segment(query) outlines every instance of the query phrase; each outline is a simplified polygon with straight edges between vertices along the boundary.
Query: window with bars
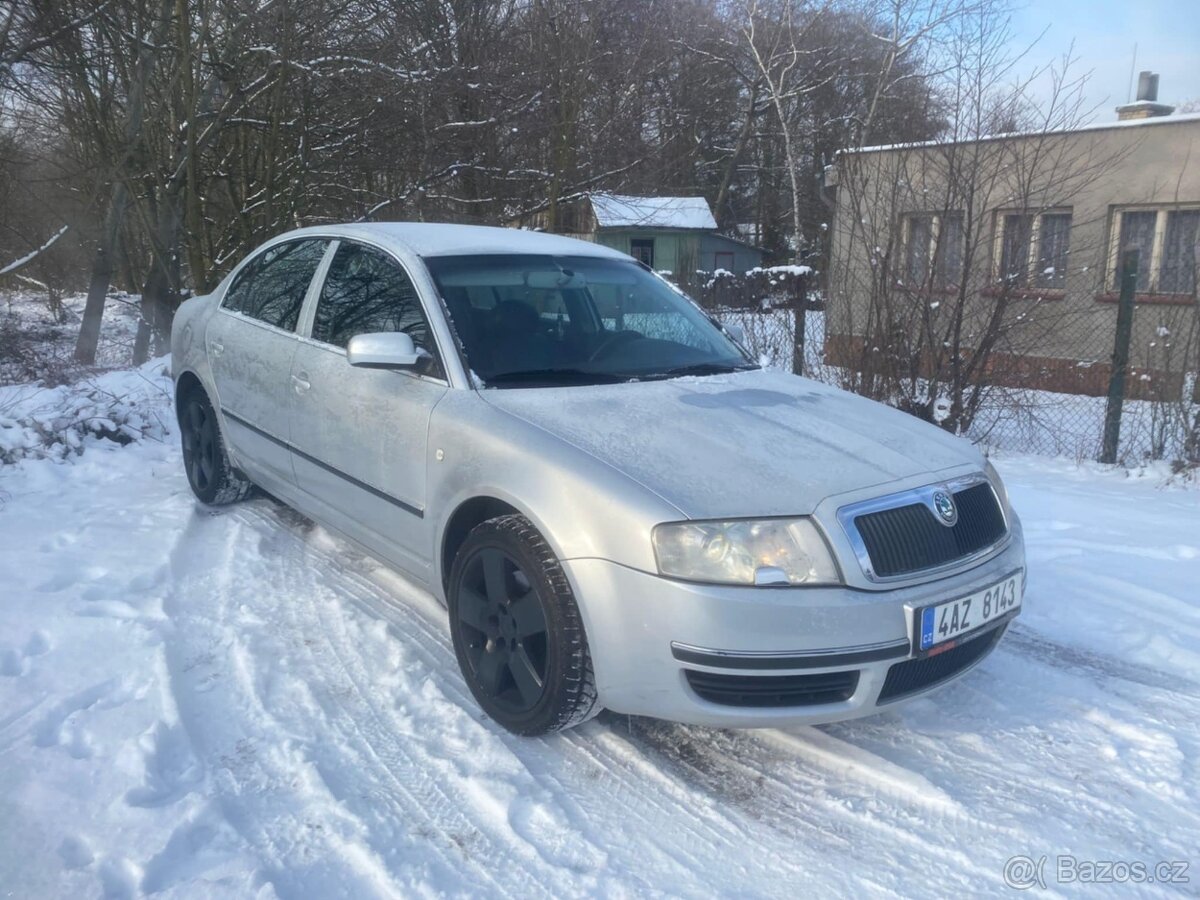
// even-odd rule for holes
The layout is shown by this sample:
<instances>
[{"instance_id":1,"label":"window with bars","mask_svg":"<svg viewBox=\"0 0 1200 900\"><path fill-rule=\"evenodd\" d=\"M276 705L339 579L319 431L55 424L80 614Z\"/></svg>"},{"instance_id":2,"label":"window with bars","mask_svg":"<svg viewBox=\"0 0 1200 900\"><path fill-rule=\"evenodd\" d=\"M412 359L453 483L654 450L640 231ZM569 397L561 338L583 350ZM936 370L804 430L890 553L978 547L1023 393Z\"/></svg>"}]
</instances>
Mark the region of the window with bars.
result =
<instances>
[{"instance_id":1,"label":"window with bars","mask_svg":"<svg viewBox=\"0 0 1200 900\"><path fill-rule=\"evenodd\" d=\"M1055 290L1065 290L1070 250L1072 215L1068 210L1042 213L1006 212L997 214L997 240L996 263L997 281L1010 287Z\"/></svg>"},{"instance_id":2,"label":"window with bars","mask_svg":"<svg viewBox=\"0 0 1200 900\"><path fill-rule=\"evenodd\" d=\"M1197 257L1200 252L1200 206L1120 209L1115 211L1114 240L1110 250L1109 282L1111 291L1119 290L1119 270L1124 253L1129 250L1138 250L1139 258L1136 292L1195 296L1197 284Z\"/></svg>"},{"instance_id":3,"label":"window with bars","mask_svg":"<svg viewBox=\"0 0 1200 900\"><path fill-rule=\"evenodd\" d=\"M962 278L963 248L963 214L957 210L934 214L923 213L906 215L903 220L904 248L902 282L911 289L918 290L930 288L937 290L949 290L959 285Z\"/></svg>"}]
</instances>

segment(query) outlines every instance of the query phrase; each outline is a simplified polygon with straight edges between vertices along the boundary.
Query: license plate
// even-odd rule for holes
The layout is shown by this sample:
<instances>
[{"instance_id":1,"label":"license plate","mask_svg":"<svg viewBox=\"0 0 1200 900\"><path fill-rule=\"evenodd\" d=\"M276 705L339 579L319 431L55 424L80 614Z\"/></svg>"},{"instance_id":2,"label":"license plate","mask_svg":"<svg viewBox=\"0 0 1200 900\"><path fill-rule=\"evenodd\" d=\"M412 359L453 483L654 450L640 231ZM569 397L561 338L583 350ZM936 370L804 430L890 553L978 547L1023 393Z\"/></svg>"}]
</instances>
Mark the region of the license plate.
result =
<instances>
[{"instance_id":1,"label":"license plate","mask_svg":"<svg viewBox=\"0 0 1200 900\"><path fill-rule=\"evenodd\" d=\"M916 609L916 643L918 652L927 651L979 628L1017 610L1021 604L1021 581L1022 573L1018 570L1001 581L981 591L939 604Z\"/></svg>"}]
</instances>

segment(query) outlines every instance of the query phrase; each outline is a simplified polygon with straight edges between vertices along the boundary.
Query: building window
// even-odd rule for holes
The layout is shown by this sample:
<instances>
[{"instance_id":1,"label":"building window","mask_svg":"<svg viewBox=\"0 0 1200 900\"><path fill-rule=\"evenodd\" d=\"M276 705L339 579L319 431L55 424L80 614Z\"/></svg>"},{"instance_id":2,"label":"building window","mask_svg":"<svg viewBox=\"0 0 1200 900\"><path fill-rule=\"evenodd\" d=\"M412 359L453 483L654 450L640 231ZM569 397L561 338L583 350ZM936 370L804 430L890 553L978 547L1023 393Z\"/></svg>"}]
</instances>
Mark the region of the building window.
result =
<instances>
[{"instance_id":1,"label":"building window","mask_svg":"<svg viewBox=\"0 0 1200 900\"><path fill-rule=\"evenodd\" d=\"M1035 273L1035 282L1038 287L1061 290L1065 289L1072 217L1070 213L1052 213L1042 215L1040 219L1039 235Z\"/></svg>"},{"instance_id":2,"label":"building window","mask_svg":"<svg viewBox=\"0 0 1200 900\"><path fill-rule=\"evenodd\" d=\"M1193 207L1116 209L1114 226L1110 232L1116 237L1110 248L1109 285L1114 292L1119 290L1121 258L1126 250L1138 250L1138 269L1136 292L1193 295L1196 290L1197 253L1200 242L1200 207Z\"/></svg>"},{"instance_id":3,"label":"building window","mask_svg":"<svg viewBox=\"0 0 1200 900\"><path fill-rule=\"evenodd\" d=\"M935 218L936 233L934 255L934 286L945 290L961 284L963 256L963 217L961 213L950 213Z\"/></svg>"},{"instance_id":4,"label":"building window","mask_svg":"<svg viewBox=\"0 0 1200 900\"><path fill-rule=\"evenodd\" d=\"M947 212L938 214L914 214L905 216L903 220L904 249L903 278L905 284L912 289L925 289L946 290L954 288L961 282L963 253L963 215L959 212Z\"/></svg>"},{"instance_id":5,"label":"building window","mask_svg":"<svg viewBox=\"0 0 1200 900\"><path fill-rule=\"evenodd\" d=\"M654 239L630 239L630 255L635 259L643 263L652 269L654 268Z\"/></svg>"},{"instance_id":6,"label":"building window","mask_svg":"<svg viewBox=\"0 0 1200 900\"><path fill-rule=\"evenodd\" d=\"M1015 286L1024 286L1027 282L1030 240L1032 216L1020 214L1008 214L1003 217L1003 223L999 272L999 280L1003 283Z\"/></svg>"},{"instance_id":7,"label":"building window","mask_svg":"<svg viewBox=\"0 0 1200 900\"><path fill-rule=\"evenodd\" d=\"M1002 285L1018 288L1035 288L1060 291L1065 289L1070 249L1072 214L1065 210L1044 213L1006 212L998 214L996 263L997 279Z\"/></svg>"},{"instance_id":8,"label":"building window","mask_svg":"<svg viewBox=\"0 0 1200 900\"><path fill-rule=\"evenodd\" d=\"M1200 209L1168 211L1163 250L1158 268L1159 279L1158 290L1163 293L1195 294L1197 253L1200 242Z\"/></svg>"},{"instance_id":9,"label":"building window","mask_svg":"<svg viewBox=\"0 0 1200 900\"><path fill-rule=\"evenodd\" d=\"M1152 269L1150 264L1153 257L1157 216L1157 211L1130 211L1122 214L1119 236L1118 266L1125 251L1134 250L1138 251L1138 273L1136 285L1136 292L1149 292L1152 281L1151 277Z\"/></svg>"},{"instance_id":10,"label":"building window","mask_svg":"<svg viewBox=\"0 0 1200 900\"><path fill-rule=\"evenodd\" d=\"M734 253L726 251L716 251L714 254L714 271L720 270L724 270L732 273L734 268Z\"/></svg>"}]
</instances>

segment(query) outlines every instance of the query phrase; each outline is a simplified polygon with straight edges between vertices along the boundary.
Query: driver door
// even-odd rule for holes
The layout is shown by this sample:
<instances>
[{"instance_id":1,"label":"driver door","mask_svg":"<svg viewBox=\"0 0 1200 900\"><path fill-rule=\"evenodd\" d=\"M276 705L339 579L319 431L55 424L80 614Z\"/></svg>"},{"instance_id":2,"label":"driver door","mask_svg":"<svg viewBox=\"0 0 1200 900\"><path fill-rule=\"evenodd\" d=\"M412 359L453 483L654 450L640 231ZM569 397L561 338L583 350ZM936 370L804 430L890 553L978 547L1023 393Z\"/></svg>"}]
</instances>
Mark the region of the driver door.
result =
<instances>
[{"instance_id":1,"label":"driver door","mask_svg":"<svg viewBox=\"0 0 1200 900\"><path fill-rule=\"evenodd\" d=\"M291 436L296 482L331 523L373 551L427 581L430 575L428 523L424 519L428 457L427 434L431 413L448 388L427 319L413 283L401 264L380 249L344 240L337 247L317 297L308 339L300 339L291 369ZM414 372L351 367L346 356L346 345L354 335L403 330L430 356L423 368Z\"/></svg>"}]
</instances>

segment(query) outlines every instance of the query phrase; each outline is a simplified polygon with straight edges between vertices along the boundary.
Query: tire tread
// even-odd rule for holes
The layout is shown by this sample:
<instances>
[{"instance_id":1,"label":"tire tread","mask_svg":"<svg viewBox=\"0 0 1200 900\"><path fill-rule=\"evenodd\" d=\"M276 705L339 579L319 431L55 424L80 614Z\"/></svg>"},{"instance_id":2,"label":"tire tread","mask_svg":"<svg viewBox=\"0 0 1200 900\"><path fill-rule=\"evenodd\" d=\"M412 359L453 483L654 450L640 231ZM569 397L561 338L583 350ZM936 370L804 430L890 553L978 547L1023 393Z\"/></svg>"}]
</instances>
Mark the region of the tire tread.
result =
<instances>
[{"instance_id":1,"label":"tire tread","mask_svg":"<svg viewBox=\"0 0 1200 900\"><path fill-rule=\"evenodd\" d=\"M563 623L563 632L566 643L563 687L560 701L548 720L542 720L515 730L522 734L529 735L552 733L579 725L601 712L592 663L581 614L566 574L553 551L542 535L524 515L507 514L483 522L471 531L471 536L484 535L490 531L508 534L520 541L534 556L554 595L551 599L556 603Z\"/></svg>"}]
</instances>

